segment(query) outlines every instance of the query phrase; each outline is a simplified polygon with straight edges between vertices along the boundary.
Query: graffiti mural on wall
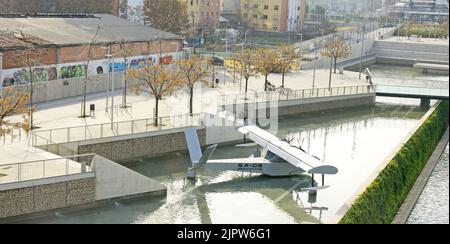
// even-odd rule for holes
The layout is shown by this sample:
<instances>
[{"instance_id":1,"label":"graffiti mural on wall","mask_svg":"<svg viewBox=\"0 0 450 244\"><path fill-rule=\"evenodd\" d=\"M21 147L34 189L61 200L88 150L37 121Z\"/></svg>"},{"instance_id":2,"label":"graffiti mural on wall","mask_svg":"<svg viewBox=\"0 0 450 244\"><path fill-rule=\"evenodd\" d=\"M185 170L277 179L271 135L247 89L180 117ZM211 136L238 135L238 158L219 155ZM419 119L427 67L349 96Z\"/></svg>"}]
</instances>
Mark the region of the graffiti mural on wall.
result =
<instances>
[{"instance_id":1,"label":"graffiti mural on wall","mask_svg":"<svg viewBox=\"0 0 450 244\"><path fill-rule=\"evenodd\" d=\"M14 71L13 77L14 83L21 84L25 84L30 82L31 81L30 77L30 73L29 71L25 69L22 69L15 72Z\"/></svg>"},{"instance_id":2,"label":"graffiti mural on wall","mask_svg":"<svg viewBox=\"0 0 450 244\"><path fill-rule=\"evenodd\" d=\"M33 70L33 74L37 81L46 81L57 80L57 69L53 67L51 68L37 68Z\"/></svg>"},{"instance_id":3,"label":"graffiti mural on wall","mask_svg":"<svg viewBox=\"0 0 450 244\"><path fill-rule=\"evenodd\" d=\"M160 58L160 63L163 64L168 65L173 63L173 57L171 56L165 56Z\"/></svg>"},{"instance_id":4,"label":"graffiti mural on wall","mask_svg":"<svg viewBox=\"0 0 450 244\"><path fill-rule=\"evenodd\" d=\"M138 69L142 68L142 64L146 65L148 61L149 62L155 63L156 61L156 57L150 57L148 58L136 58L131 60L128 65L130 69L136 68ZM124 72L126 67L124 62L117 62L113 64L110 64L109 69L110 72L112 72L112 68L114 64L114 71L117 72Z\"/></svg>"},{"instance_id":5,"label":"graffiti mural on wall","mask_svg":"<svg viewBox=\"0 0 450 244\"><path fill-rule=\"evenodd\" d=\"M61 72L60 74L62 79L75 78L79 77L83 77L85 74L86 66L84 65L79 64L79 65L68 66L64 67L61 68Z\"/></svg>"},{"instance_id":6,"label":"graffiti mural on wall","mask_svg":"<svg viewBox=\"0 0 450 244\"><path fill-rule=\"evenodd\" d=\"M27 69L22 69L15 71L12 76L13 77L5 78L3 82L2 86L10 86L14 85L27 84L31 82L31 78L30 73ZM41 82L45 81L56 80L57 78L57 69L53 67L49 68L34 68L32 72L33 74L33 82Z\"/></svg>"}]
</instances>

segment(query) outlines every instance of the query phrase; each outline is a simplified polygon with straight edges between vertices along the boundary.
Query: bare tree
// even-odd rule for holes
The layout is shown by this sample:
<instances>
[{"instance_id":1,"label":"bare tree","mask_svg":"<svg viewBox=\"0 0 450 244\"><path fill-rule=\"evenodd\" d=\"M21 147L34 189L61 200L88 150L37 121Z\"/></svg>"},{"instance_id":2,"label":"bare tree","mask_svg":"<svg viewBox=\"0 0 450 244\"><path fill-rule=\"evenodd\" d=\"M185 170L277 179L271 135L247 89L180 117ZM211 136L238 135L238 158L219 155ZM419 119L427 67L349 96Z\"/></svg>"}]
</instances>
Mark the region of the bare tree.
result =
<instances>
[{"instance_id":1,"label":"bare tree","mask_svg":"<svg viewBox=\"0 0 450 244\"><path fill-rule=\"evenodd\" d=\"M33 107L34 103L33 98L34 100L34 82L36 77L33 72L33 68L39 66L40 57L39 56L43 52L38 51L39 41L35 38L31 36L24 33L23 28L21 28L18 33L13 33L14 37L21 41L23 46L23 49L21 57L17 57L23 60L23 64L27 69L30 86L29 101L30 107ZM29 110L30 115L29 116L29 122L30 126L29 127L31 131L36 128L34 125L34 110Z\"/></svg>"},{"instance_id":2,"label":"bare tree","mask_svg":"<svg viewBox=\"0 0 450 244\"><path fill-rule=\"evenodd\" d=\"M83 99L81 109L81 118L85 118L88 117L86 112L87 108L87 87L89 71L89 65L92 58L92 46L96 43L99 31L100 31L100 26L98 26L96 31L89 45L87 61L84 69L84 78L83 95Z\"/></svg>"},{"instance_id":3,"label":"bare tree","mask_svg":"<svg viewBox=\"0 0 450 244\"><path fill-rule=\"evenodd\" d=\"M122 54L124 61L125 66L124 73L124 88L122 98L122 108L127 108L127 96L128 80L127 75L129 67L128 59L129 55L128 50L126 46L126 43L124 39L122 39L120 46L121 52L122 50Z\"/></svg>"}]
</instances>

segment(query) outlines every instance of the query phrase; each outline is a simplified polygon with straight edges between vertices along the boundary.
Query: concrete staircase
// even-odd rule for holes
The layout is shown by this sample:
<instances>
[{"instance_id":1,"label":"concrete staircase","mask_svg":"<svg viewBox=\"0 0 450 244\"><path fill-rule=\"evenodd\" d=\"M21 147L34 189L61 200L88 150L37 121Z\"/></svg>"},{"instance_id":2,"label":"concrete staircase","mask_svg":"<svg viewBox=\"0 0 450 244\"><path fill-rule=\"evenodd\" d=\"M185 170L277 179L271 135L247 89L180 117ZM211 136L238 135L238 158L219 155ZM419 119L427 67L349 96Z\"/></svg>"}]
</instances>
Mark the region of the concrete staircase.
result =
<instances>
[{"instance_id":1,"label":"concrete staircase","mask_svg":"<svg viewBox=\"0 0 450 244\"><path fill-rule=\"evenodd\" d=\"M377 57L397 58L402 59L414 59L426 61L436 61L441 62L448 63L449 59L449 45L439 45L423 43L412 43L380 40L375 42L372 51L372 52L377 54Z\"/></svg>"}]
</instances>

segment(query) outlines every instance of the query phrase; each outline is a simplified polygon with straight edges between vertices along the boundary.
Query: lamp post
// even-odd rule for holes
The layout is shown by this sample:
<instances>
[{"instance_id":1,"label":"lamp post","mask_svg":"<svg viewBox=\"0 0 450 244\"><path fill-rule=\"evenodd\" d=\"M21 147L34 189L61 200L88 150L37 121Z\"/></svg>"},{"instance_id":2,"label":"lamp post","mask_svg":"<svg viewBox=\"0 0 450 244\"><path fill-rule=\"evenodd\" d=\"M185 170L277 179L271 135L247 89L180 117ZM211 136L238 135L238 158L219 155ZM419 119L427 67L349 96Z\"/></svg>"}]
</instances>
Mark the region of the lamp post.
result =
<instances>
[{"instance_id":1,"label":"lamp post","mask_svg":"<svg viewBox=\"0 0 450 244\"><path fill-rule=\"evenodd\" d=\"M242 80L243 82L242 71L243 65L242 63L240 64L241 68L240 82L239 86L240 90L240 93L242 93ZM242 44L237 44L237 46L241 46L242 50L241 48L241 54L243 58L244 52L245 43L240 43Z\"/></svg>"},{"instance_id":2,"label":"lamp post","mask_svg":"<svg viewBox=\"0 0 450 244\"><path fill-rule=\"evenodd\" d=\"M105 112L108 113L109 107L109 90L110 88L109 83L111 80L111 72L110 72L112 68L111 61L111 50L110 46L106 46L108 47L102 47L102 49L106 49L107 50L107 54L105 56L108 60L108 66L107 71L108 69L108 75L109 81L107 84L105 93L106 99L106 107Z\"/></svg>"},{"instance_id":3,"label":"lamp post","mask_svg":"<svg viewBox=\"0 0 450 244\"><path fill-rule=\"evenodd\" d=\"M361 55L360 60L359 75L359 79L361 79L362 73L362 64L364 52L365 36L365 25L364 23L362 30L362 42Z\"/></svg>"},{"instance_id":4,"label":"lamp post","mask_svg":"<svg viewBox=\"0 0 450 244\"><path fill-rule=\"evenodd\" d=\"M108 114L109 101L109 97L108 93L111 92L111 106L110 110L111 114L110 116L111 120L111 129L113 129L114 115L114 79L115 63L114 56L111 52L111 46L109 46L102 49L108 49L108 54L107 52L106 56L108 59L108 73L111 84L110 86L109 82L106 90L106 108L105 110ZM112 59L112 64L111 62Z\"/></svg>"}]
</instances>

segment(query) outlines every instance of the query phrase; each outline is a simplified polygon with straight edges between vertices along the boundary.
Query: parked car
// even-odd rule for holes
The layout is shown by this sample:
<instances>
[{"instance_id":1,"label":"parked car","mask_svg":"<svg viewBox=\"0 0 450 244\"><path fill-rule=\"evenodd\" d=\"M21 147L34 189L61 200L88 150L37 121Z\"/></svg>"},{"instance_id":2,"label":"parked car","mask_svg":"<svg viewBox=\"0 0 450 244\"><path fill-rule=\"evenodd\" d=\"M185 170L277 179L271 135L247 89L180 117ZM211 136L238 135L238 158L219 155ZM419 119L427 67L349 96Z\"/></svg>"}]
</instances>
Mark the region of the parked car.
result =
<instances>
[{"instance_id":1,"label":"parked car","mask_svg":"<svg viewBox=\"0 0 450 244\"><path fill-rule=\"evenodd\" d=\"M208 61L208 62L210 65L219 66L224 66L225 62L224 59L223 59L219 57L211 57Z\"/></svg>"}]
</instances>

